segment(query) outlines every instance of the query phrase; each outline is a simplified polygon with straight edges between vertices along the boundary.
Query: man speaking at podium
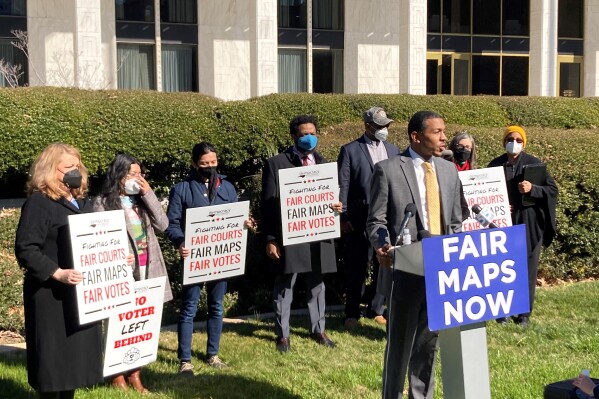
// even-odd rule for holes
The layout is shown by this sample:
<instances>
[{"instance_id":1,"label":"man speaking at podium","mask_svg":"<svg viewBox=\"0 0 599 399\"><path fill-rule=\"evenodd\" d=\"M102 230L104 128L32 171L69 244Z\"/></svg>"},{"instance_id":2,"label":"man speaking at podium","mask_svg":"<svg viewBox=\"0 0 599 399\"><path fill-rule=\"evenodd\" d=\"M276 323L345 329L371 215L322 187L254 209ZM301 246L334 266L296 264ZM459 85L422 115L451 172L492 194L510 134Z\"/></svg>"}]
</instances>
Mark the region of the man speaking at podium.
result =
<instances>
[{"instance_id":1,"label":"man speaking at podium","mask_svg":"<svg viewBox=\"0 0 599 399\"><path fill-rule=\"evenodd\" d=\"M371 188L371 199L367 224L367 231L381 266L392 266L392 258L387 252L396 242L401 233L399 229L404 217L408 220L407 227L415 239L424 229L434 236L461 232L460 182L455 165L439 157L446 146L445 123L441 116L433 111L420 111L413 115L408 124L409 147L399 156L380 162L375 166ZM438 333L428 330L425 284L424 277L400 271L392 272L390 268L381 267L388 305L389 318L387 326L387 339L383 375L383 399L402 399L405 378L408 371L409 399L432 398L434 393L434 368ZM413 209L415 204L417 212L413 218L406 208Z\"/></svg>"}]
</instances>

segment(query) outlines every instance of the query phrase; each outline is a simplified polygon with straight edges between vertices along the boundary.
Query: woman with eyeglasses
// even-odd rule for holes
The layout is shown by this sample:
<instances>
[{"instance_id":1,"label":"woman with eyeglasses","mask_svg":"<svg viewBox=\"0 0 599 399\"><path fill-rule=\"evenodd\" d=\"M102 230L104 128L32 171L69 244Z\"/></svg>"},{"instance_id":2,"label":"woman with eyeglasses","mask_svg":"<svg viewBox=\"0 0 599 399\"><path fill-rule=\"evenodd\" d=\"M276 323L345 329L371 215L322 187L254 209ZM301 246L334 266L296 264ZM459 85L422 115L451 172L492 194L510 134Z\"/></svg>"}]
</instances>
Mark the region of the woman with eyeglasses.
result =
<instances>
[{"instance_id":1,"label":"woman with eyeglasses","mask_svg":"<svg viewBox=\"0 0 599 399\"><path fill-rule=\"evenodd\" d=\"M133 276L136 281L163 276L167 276L164 298L165 302L172 299L172 295L163 256L154 230L163 231L168 227L168 220L160 202L145 179L142 165L139 160L129 154L118 154L108 167L101 193L94 202L94 211L124 210L130 250L134 255ZM112 385L117 389L128 390L127 381L137 391L143 394L148 393L142 382L140 369L136 369L128 373L127 380L123 374L112 377Z\"/></svg>"},{"instance_id":2,"label":"woman with eyeglasses","mask_svg":"<svg viewBox=\"0 0 599 399\"><path fill-rule=\"evenodd\" d=\"M558 190L555 182L545 167L544 176L536 185L524 179L525 168L531 165L544 165L543 161L523 151L527 143L527 136L523 128L519 126L510 126L504 130L503 139L503 145L506 152L489 163L488 167L502 166L504 169L513 225L522 224L526 225L529 289L530 312L514 317L514 321L524 327L528 325L529 318L533 308L539 258L542 245L547 247L552 241L556 233L556 222L555 213ZM506 323L506 319L497 319L498 323Z\"/></svg>"},{"instance_id":3,"label":"woman with eyeglasses","mask_svg":"<svg viewBox=\"0 0 599 399\"><path fill-rule=\"evenodd\" d=\"M15 240L15 254L20 265L25 271L23 286L28 382L38 393L38 398L65 399L74 398L76 388L93 385L102 382L102 334L101 323L96 322L80 325L77 310L76 285L83 281L82 273L74 269L68 221L68 216L92 211L91 203L86 197L88 187L87 172L78 150L70 145L55 143L47 146L33 163L27 185L27 199L22 208Z\"/></svg>"}]
</instances>

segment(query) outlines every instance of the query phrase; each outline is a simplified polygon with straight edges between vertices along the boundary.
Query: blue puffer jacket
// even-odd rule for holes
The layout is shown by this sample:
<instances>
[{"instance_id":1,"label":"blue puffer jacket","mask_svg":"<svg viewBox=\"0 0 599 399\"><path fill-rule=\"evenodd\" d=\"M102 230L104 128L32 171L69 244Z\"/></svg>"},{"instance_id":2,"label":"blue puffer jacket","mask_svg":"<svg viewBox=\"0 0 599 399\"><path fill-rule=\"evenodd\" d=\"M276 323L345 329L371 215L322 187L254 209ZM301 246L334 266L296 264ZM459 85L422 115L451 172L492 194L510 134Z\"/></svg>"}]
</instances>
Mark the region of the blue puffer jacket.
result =
<instances>
[{"instance_id":1,"label":"blue puffer jacket","mask_svg":"<svg viewBox=\"0 0 599 399\"><path fill-rule=\"evenodd\" d=\"M186 209L237 202L238 198L234 186L229 182L224 180L225 176L219 175L220 180L220 184L212 201L209 200L207 187L200 179L196 172L192 171L188 177L183 181L177 184L171 189L169 197L169 203L167 213L169 224L165 232L167 236L177 249L184 242L185 222Z\"/></svg>"}]
</instances>

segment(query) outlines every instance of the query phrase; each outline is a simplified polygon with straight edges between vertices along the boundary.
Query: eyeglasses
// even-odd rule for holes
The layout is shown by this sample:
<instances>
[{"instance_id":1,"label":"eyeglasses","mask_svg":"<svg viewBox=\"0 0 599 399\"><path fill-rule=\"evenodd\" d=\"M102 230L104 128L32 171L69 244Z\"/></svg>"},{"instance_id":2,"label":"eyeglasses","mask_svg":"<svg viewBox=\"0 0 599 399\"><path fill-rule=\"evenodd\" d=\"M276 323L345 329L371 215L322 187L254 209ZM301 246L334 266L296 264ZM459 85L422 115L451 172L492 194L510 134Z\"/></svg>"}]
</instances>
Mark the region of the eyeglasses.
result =
<instances>
[{"instance_id":1,"label":"eyeglasses","mask_svg":"<svg viewBox=\"0 0 599 399\"><path fill-rule=\"evenodd\" d=\"M523 139L516 139L512 137L508 137L510 138L506 138L507 143L508 142L511 142L516 141L516 142L521 144L522 142L523 144Z\"/></svg>"},{"instance_id":2,"label":"eyeglasses","mask_svg":"<svg viewBox=\"0 0 599 399\"><path fill-rule=\"evenodd\" d=\"M144 173L136 172L129 172L127 175L127 177L138 177L145 178L145 174Z\"/></svg>"}]
</instances>

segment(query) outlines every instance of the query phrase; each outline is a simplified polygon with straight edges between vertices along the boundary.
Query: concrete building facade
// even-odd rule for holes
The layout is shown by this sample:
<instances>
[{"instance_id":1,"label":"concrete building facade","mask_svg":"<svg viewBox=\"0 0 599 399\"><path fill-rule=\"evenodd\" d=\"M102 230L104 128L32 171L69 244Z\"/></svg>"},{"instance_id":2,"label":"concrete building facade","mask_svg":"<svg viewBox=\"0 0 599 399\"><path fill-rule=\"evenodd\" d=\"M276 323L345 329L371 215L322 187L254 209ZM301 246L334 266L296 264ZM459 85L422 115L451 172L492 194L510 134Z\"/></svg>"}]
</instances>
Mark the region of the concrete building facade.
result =
<instances>
[{"instance_id":1,"label":"concrete building facade","mask_svg":"<svg viewBox=\"0 0 599 399\"><path fill-rule=\"evenodd\" d=\"M597 96L599 92L599 1L593 0L0 0L0 58L10 65L22 65L19 84L76 87L92 89L145 89L161 91L193 91L227 100L239 100L278 92L447 94L464 95ZM24 43L13 35L18 31L28 32ZM8 86L8 80L0 76L0 85Z\"/></svg>"}]
</instances>

